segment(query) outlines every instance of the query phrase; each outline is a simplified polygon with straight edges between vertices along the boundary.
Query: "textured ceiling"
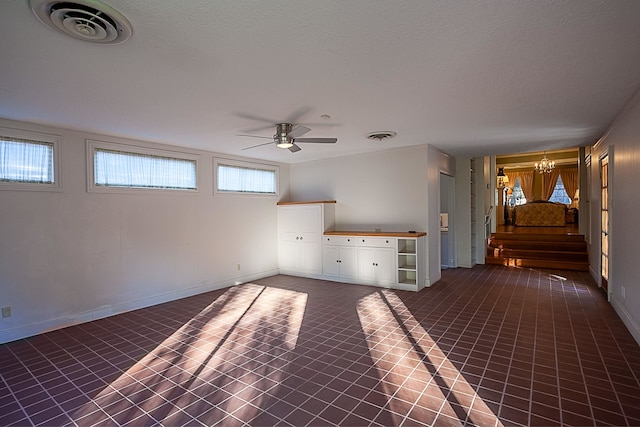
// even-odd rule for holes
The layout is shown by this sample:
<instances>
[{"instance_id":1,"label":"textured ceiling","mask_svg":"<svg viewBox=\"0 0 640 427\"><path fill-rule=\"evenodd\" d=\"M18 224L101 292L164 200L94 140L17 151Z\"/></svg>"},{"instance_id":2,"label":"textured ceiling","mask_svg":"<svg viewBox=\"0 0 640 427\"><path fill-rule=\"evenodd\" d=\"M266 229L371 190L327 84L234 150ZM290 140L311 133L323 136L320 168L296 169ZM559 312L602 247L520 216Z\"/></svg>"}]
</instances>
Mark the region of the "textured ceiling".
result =
<instances>
[{"instance_id":1,"label":"textured ceiling","mask_svg":"<svg viewBox=\"0 0 640 427\"><path fill-rule=\"evenodd\" d=\"M0 117L284 162L296 162L427 143L454 155L485 155L592 145L640 85L640 0L607 0L523 1L495 0L443 1L301 0L281 1L195 0L105 0L133 24L133 37L120 45L92 45L51 30L32 14L27 0L0 1ZM237 132L271 136L270 124L290 119L313 128L305 137L338 137L336 145L305 144L297 154L269 145L246 151L240 150L264 140L236 136ZM399 136L386 142L371 142L364 137L368 132L394 130Z\"/></svg>"}]
</instances>

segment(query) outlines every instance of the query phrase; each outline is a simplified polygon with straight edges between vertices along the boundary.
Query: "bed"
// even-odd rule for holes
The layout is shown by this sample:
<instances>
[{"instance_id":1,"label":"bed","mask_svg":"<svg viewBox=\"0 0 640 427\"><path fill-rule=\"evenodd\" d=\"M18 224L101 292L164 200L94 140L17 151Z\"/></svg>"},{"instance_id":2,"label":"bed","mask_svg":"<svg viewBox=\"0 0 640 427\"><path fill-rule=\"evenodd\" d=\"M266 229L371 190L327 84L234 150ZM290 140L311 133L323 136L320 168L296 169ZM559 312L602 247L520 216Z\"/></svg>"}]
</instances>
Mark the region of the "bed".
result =
<instances>
[{"instance_id":1,"label":"bed","mask_svg":"<svg viewBox=\"0 0 640 427\"><path fill-rule=\"evenodd\" d=\"M516 206L514 210L514 224L517 226L565 226L567 222L567 207L565 204L546 201L534 201L522 205Z\"/></svg>"}]
</instances>

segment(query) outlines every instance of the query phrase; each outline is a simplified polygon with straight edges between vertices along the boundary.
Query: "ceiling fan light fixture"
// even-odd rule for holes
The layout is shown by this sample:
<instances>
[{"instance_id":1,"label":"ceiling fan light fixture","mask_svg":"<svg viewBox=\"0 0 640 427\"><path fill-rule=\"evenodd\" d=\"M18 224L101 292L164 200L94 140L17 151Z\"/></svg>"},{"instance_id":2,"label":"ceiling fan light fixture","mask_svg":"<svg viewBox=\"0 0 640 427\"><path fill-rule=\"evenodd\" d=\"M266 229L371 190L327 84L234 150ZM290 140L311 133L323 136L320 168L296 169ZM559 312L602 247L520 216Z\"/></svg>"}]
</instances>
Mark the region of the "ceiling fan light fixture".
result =
<instances>
[{"instance_id":1,"label":"ceiling fan light fixture","mask_svg":"<svg viewBox=\"0 0 640 427\"><path fill-rule=\"evenodd\" d=\"M293 146L293 143L289 141L280 141L276 143L276 146L280 148L289 148Z\"/></svg>"}]
</instances>

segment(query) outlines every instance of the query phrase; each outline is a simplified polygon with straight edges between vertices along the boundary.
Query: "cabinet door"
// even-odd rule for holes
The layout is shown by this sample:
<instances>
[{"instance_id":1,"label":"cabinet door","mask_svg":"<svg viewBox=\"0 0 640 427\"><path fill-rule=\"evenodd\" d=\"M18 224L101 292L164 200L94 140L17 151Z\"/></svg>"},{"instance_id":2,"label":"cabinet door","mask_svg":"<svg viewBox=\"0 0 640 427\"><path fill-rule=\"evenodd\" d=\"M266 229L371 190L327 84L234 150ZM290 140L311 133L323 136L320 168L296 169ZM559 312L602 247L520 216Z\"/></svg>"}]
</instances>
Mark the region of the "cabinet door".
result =
<instances>
[{"instance_id":1,"label":"cabinet door","mask_svg":"<svg viewBox=\"0 0 640 427\"><path fill-rule=\"evenodd\" d=\"M297 235L301 235L305 233L322 233L322 205L300 205L298 206L283 206L279 207L278 217L279 233L293 233Z\"/></svg>"},{"instance_id":2,"label":"cabinet door","mask_svg":"<svg viewBox=\"0 0 640 427\"><path fill-rule=\"evenodd\" d=\"M379 285L390 285L395 283L395 252L394 248L359 247L358 250L358 279L364 283L369 283Z\"/></svg>"},{"instance_id":3,"label":"cabinet door","mask_svg":"<svg viewBox=\"0 0 640 427\"><path fill-rule=\"evenodd\" d=\"M340 277L340 246L331 246L325 245L323 248L323 275L329 277L334 277L336 278Z\"/></svg>"},{"instance_id":4,"label":"cabinet door","mask_svg":"<svg viewBox=\"0 0 640 427\"><path fill-rule=\"evenodd\" d=\"M339 256L340 264L339 262L340 270L340 277L346 279L355 279L356 275L356 251L355 247L344 246L340 248L340 252Z\"/></svg>"},{"instance_id":5,"label":"cabinet door","mask_svg":"<svg viewBox=\"0 0 640 427\"><path fill-rule=\"evenodd\" d=\"M279 268L285 271L296 271L300 268L301 260L301 253L299 250L299 243L295 239L291 240L281 239L278 243L278 260Z\"/></svg>"},{"instance_id":6,"label":"cabinet door","mask_svg":"<svg viewBox=\"0 0 640 427\"><path fill-rule=\"evenodd\" d=\"M358 256L358 280L366 284L374 284L376 280L376 270L375 266L376 260L376 248L368 247L360 247L357 252Z\"/></svg>"},{"instance_id":7,"label":"cabinet door","mask_svg":"<svg viewBox=\"0 0 640 427\"><path fill-rule=\"evenodd\" d=\"M386 285L390 285L396 283L395 251L393 248L378 248L376 254L377 271L376 282L377 284Z\"/></svg>"},{"instance_id":8,"label":"cabinet door","mask_svg":"<svg viewBox=\"0 0 640 427\"><path fill-rule=\"evenodd\" d=\"M298 249L301 254L301 259L300 270L305 273L316 275L322 275L322 271L323 267L322 262L322 245L319 238L317 242L302 241L298 243Z\"/></svg>"}]
</instances>

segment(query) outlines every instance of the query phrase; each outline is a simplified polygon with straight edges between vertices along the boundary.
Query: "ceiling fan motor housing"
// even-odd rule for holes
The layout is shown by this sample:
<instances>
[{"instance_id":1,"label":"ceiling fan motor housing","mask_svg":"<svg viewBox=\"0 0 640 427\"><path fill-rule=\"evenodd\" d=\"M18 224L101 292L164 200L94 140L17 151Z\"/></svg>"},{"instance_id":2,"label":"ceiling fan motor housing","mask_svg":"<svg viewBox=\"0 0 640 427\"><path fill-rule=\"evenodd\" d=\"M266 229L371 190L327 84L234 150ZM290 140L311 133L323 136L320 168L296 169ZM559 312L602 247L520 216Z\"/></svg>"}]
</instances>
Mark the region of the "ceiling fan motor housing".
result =
<instances>
[{"instance_id":1,"label":"ceiling fan motor housing","mask_svg":"<svg viewBox=\"0 0 640 427\"><path fill-rule=\"evenodd\" d=\"M274 136L274 141L278 147L283 148L288 148L293 146L293 140L288 135L292 129L292 124L288 123L280 123L276 125L276 133Z\"/></svg>"}]
</instances>

